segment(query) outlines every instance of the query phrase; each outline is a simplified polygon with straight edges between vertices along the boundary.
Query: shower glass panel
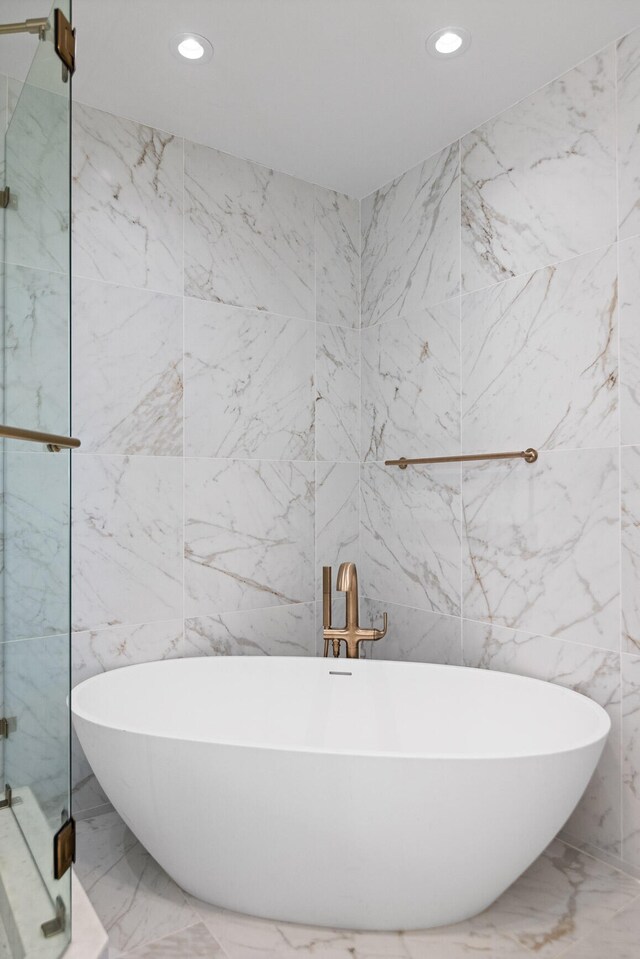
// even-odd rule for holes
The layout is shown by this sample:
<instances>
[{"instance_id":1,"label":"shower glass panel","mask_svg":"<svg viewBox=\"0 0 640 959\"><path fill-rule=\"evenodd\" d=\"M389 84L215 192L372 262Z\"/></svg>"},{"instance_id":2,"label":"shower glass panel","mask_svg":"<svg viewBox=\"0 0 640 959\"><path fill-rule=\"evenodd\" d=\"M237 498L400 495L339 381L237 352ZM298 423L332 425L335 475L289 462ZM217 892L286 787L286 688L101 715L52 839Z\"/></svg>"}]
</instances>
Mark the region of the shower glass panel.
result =
<instances>
[{"instance_id":1,"label":"shower glass panel","mask_svg":"<svg viewBox=\"0 0 640 959\"><path fill-rule=\"evenodd\" d=\"M6 738L0 739L0 798L6 801L0 812L0 957L51 959L63 955L70 938L70 869L59 879L54 878L54 836L70 814L70 728L67 701L70 683L70 451L50 452L44 444L8 439L2 441L2 534L2 711ZM47 30L33 38L34 54L25 83L8 80L7 123L4 147L4 182L10 191L8 204L3 210L3 321L2 422L9 426L70 436L70 84L54 46L54 10L47 9L46 2L40 16L49 16ZM71 20L70 0L57 0L55 6Z\"/></svg>"}]
</instances>

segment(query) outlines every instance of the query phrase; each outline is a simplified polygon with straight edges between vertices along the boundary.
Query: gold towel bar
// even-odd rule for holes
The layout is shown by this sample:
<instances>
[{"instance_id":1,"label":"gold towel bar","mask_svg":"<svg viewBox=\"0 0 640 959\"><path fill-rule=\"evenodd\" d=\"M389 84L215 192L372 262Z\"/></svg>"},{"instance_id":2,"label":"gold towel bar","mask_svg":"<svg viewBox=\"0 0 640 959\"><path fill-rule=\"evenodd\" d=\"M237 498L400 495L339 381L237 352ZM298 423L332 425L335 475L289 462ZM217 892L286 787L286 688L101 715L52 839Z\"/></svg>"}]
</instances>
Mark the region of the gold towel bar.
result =
<instances>
[{"instance_id":1,"label":"gold towel bar","mask_svg":"<svg viewBox=\"0 0 640 959\"><path fill-rule=\"evenodd\" d=\"M452 456L408 459L403 456L397 460L389 460L385 461L385 466L397 466L401 469L405 469L410 465L464 462L469 461L492 460L515 458L522 458L528 463L534 463L538 458L538 453L536 449L529 448L523 451L496 453L476 454Z\"/></svg>"},{"instance_id":2,"label":"gold towel bar","mask_svg":"<svg viewBox=\"0 0 640 959\"><path fill-rule=\"evenodd\" d=\"M14 439L45 444L50 452L58 452L63 449L77 448L81 445L81 441L77 438L12 427L3 425L0 425L0 438Z\"/></svg>"}]
</instances>

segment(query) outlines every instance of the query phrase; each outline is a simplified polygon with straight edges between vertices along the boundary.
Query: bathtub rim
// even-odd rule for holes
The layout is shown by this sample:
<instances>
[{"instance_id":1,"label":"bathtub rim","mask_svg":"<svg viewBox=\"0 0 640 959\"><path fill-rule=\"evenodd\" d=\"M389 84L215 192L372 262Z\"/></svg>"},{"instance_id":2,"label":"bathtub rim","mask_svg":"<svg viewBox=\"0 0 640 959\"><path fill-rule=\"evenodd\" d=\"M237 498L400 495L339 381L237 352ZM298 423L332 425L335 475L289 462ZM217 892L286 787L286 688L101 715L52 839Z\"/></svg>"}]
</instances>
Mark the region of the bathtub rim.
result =
<instances>
[{"instance_id":1,"label":"bathtub rim","mask_svg":"<svg viewBox=\"0 0 640 959\"><path fill-rule=\"evenodd\" d=\"M114 720L104 721L87 707L78 706L78 700L92 684L108 682L110 675L125 670L144 671L153 668L174 666L179 662L215 661L228 659L241 660L265 659L272 663L300 659L306 662L318 660L322 657L249 657L239 655L222 657L208 656L175 658L128 665L99 673L82 681L72 690L69 700L72 716L82 721L117 732L169 741L182 741L242 750L260 750L278 753L305 754L312 756L346 758L456 761L536 759L572 753L589 748L606 740L612 726L611 718L603 707L586 695L552 682L515 673L469 666L393 661L360 660L357 669L377 668L384 665L396 667L469 672L497 678L498 682L509 681L554 688L554 694L576 703L580 700L579 709L590 709L598 721L598 733L561 748L531 751L473 752L408 752L381 750L343 749L295 746L288 743L277 743L264 744L253 741L236 742L197 735L137 728L132 724L124 725Z\"/></svg>"}]
</instances>

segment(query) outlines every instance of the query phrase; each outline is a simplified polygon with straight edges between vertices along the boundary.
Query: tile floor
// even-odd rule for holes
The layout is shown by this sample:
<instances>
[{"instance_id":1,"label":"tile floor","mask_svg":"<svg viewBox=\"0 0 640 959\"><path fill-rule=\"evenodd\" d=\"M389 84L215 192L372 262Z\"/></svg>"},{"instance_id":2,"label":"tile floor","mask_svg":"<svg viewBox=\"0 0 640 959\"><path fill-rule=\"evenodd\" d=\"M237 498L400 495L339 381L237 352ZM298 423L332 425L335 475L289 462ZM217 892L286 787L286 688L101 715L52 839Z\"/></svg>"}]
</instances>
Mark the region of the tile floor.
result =
<instances>
[{"instance_id":1,"label":"tile floor","mask_svg":"<svg viewBox=\"0 0 640 959\"><path fill-rule=\"evenodd\" d=\"M358 933L270 922L227 912L186 896L135 839L115 812L78 823L79 841L77 872L108 931L111 945L111 959L278 959L301 957L320 959L458 959L479 956L502 959L535 955L547 959L638 959L640 955L640 882L557 840L489 910L468 922L429 931L402 933Z\"/></svg>"}]
</instances>

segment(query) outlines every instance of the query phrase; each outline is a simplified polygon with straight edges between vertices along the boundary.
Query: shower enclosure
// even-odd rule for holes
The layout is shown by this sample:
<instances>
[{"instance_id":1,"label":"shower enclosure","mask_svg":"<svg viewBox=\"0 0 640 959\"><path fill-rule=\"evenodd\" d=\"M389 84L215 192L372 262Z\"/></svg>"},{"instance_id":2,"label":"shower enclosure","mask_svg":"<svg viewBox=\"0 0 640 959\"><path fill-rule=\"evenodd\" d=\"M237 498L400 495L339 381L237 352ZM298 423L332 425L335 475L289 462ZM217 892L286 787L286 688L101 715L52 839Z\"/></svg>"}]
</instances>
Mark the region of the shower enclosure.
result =
<instances>
[{"instance_id":1,"label":"shower enclosure","mask_svg":"<svg viewBox=\"0 0 640 959\"><path fill-rule=\"evenodd\" d=\"M40 21L0 25L0 65L5 32L31 34L30 65L25 79L3 78L2 127L4 142L2 209L2 452L2 603L0 735L0 957L59 957L70 941L70 860L74 843L70 806L70 725L67 701L70 685L70 133L72 51L70 0L60 0Z\"/></svg>"}]
</instances>

